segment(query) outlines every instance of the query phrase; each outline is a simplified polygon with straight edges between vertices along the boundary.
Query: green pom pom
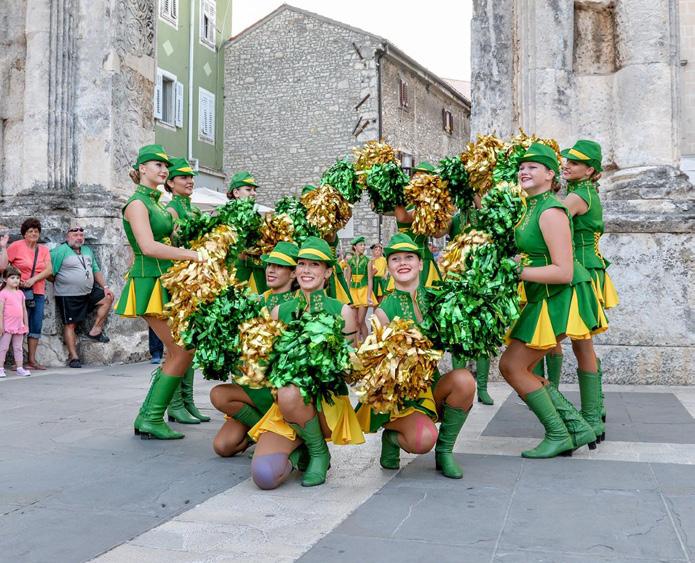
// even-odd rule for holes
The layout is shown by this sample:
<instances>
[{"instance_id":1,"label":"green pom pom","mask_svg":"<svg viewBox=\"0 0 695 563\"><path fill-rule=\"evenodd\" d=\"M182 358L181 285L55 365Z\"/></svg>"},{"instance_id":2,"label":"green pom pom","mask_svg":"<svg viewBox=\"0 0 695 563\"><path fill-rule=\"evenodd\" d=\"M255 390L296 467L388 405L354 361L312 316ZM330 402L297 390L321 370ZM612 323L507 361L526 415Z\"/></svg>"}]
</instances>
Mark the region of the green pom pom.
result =
<instances>
[{"instance_id":1,"label":"green pom pom","mask_svg":"<svg viewBox=\"0 0 695 563\"><path fill-rule=\"evenodd\" d=\"M321 186L327 184L337 189L340 194L351 204L353 204L360 200L362 193L362 189L357 180L357 176L353 164L347 158L339 160L323 173L320 182Z\"/></svg>"},{"instance_id":2,"label":"green pom pom","mask_svg":"<svg viewBox=\"0 0 695 563\"><path fill-rule=\"evenodd\" d=\"M454 203L459 210L466 210L473 206L475 193L469 182L469 178L464 165L459 156L443 158L439 163L439 173L440 177L448 182L448 189Z\"/></svg>"},{"instance_id":3,"label":"green pom pom","mask_svg":"<svg viewBox=\"0 0 695 563\"><path fill-rule=\"evenodd\" d=\"M306 403L323 398L331 402L331 394L347 393L347 389L344 378L351 368L350 353L354 351L343 335L344 322L342 318L323 313L306 313L288 324L284 333L276 339L270 356L266 377L273 387L280 388L289 385L297 385Z\"/></svg>"},{"instance_id":4,"label":"green pom pom","mask_svg":"<svg viewBox=\"0 0 695 563\"><path fill-rule=\"evenodd\" d=\"M181 335L186 348L196 348L194 362L202 371L205 379L227 381L238 362L241 351L238 344L238 328L244 322L260 315L262 306L256 295L247 289L241 290L231 285L213 301L200 305L189 319L188 329Z\"/></svg>"},{"instance_id":5,"label":"green pom pom","mask_svg":"<svg viewBox=\"0 0 695 563\"><path fill-rule=\"evenodd\" d=\"M493 173L493 185L502 182L516 183L518 175L519 161L527 149L523 145L519 144L505 150L500 150L497 154L496 164Z\"/></svg>"},{"instance_id":6,"label":"green pom pom","mask_svg":"<svg viewBox=\"0 0 695 563\"><path fill-rule=\"evenodd\" d=\"M520 222L525 210L525 203L520 189L515 185L504 182L493 186L482 199L480 209L476 217L476 228L489 233L504 255L513 256L518 252L514 238L514 227Z\"/></svg>"},{"instance_id":7,"label":"green pom pom","mask_svg":"<svg viewBox=\"0 0 695 563\"><path fill-rule=\"evenodd\" d=\"M255 246L259 238L259 232L262 222L262 216L255 210L255 200L249 198L241 199L232 200L218 210L218 215L220 223L234 227L238 235L238 239L233 251L235 256L247 249Z\"/></svg>"},{"instance_id":8,"label":"green pom pom","mask_svg":"<svg viewBox=\"0 0 695 563\"><path fill-rule=\"evenodd\" d=\"M309 224L306 218L307 212L305 207L298 198L291 196L285 196L278 201L275 207L275 214L287 214L290 218L294 227L294 242L300 246L308 236L313 236L320 237L320 233L316 228Z\"/></svg>"},{"instance_id":9,"label":"green pom pom","mask_svg":"<svg viewBox=\"0 0 695 563\"><path fill-rule=\"evenodd\" d=\"M393 163L388 163L384 164L377 164L371 167L367 173L366 184L373 208L376 213L385 213L393 211L396 205L405 205L404 187L409 183L409 178L397 164Z\"/></svg>"}]
</instances>

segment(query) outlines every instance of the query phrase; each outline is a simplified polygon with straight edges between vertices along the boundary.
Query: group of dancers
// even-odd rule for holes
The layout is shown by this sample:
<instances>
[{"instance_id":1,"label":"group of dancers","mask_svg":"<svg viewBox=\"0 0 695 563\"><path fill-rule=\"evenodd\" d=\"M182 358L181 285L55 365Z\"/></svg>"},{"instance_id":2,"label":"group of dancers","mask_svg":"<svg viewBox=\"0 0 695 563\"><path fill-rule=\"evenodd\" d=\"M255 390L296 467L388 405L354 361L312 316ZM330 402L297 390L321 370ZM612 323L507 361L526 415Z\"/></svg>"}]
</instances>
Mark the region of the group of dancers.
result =
<instances>
[{"instance_id":1,"label":"group of dancers","mask_svg":"<svg viewBox=\"0 0 695 563\"><path fill-rule=\"evenodd\" d=\"M608 329L604 310L619 302L598 243L604 229L598 182L602 170L600 144L582 139L562 153L562 171L555 152L543 143L532 143L520 158L517 181L526 194L524 216L514 228L521 282L519 290L523 304L520 316L509 329L507 346L499 361L500 372L545 427L545 438L534 448L520 454L529 458L548 458L568 454L585 445L592 449L605 438L601 364L593 349L592 336ZM460 479L464 473L452 450L478 393L478 402L493 404L486 387L491 358L477 358L475 379L462 359L454 357L452 371L433 375L429 388L394 412L378 412L366 405L351 405L347 384L330 396L306 400L294 384L271 390L226 382L212 388L211 403L226 417L212 444L215 452L222 457L237 455L255 443L251 468L253 479L261 489L274 489L295 470L301 471L304 487L324 484L331 461L327 441L340 445L364 443L364 434L382 430L380 464L385 469L399 469L400 450L418 454L435 450L436 467L445 477ZM385 246L372 245L372 260L366 258L364 236L351 240L353 257L342 268L336 257L337 237L306 237L300 246L283 240L259 260L241 255L236 264L236 278L252 287L272 318L287 322L305 313L321 312L342 320L343 338L357 347L368 335L366 317L369 307L383 326L397 318L412 321L416 327L432 313L424 293L443 278L425 237L412 233L413 213L405 206L395 206L398 231ZM163 419L191 425L209 421L193 403L193 352L178 345L164 316L167 293L160 280L175 260L206 262L205 252L171 246L176 220L200 213L190 202L196 173L185 159L169 157L163 147L151 144L141 148L130 175L137 187L123 208L123 225L135 258L116 308L118 315L143 318L166 346L166 360L155 372L147 395L134 422L134 433L144 438L175 439L184 437ZM577 361L581 403L579 412L559 391L562 356L561 341L569 336ZM252 175L243 171L232 176L228 197L235 199L254 197L258 186ZM475 220L475 210L465 210L454 216L447 230L437 234L455 236ZM166 208L160 204L160 184L173 196ZM434 173L434 166L422 162L413 173ZM568 187L565 199L558 197L561 176Z\"/></svg>"}]
</instances>

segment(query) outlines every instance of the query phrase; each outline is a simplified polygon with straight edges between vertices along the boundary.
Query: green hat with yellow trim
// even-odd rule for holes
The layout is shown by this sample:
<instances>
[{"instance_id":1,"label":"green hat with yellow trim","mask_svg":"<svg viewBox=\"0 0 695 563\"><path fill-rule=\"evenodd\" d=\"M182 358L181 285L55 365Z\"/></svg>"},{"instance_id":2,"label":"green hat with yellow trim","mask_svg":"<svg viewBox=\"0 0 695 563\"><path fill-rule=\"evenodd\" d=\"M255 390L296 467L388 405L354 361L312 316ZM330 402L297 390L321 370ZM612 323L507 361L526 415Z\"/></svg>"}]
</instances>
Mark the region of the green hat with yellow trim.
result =
<instances>
[{"instance_id":1,"label":"green hat with yellow trim","mask_svg":"<svg viewBox=\"0 0 695 563\"><path fill-rule=\"evenodd\" d=\"M556 153L551 147L542 143L533 143L519 160L519 163L526 162L536 162L541 164L554 171L556 178L559 178L560 171Z\"/></svg>"},{"instance_id":2,"label":"green hat with yellow trim","mask_svg":"<svg viewBox=\"0 0 695 563\"><path fill-rule=\"evenodd\" d=\"M426 161L421 161L423 162L418 163L413 170L413 172L421 172L429 174L436 174L436 169L434 165Z\"/></svg>"},{"instance_id":3,"label":"green hat with yellow trim","mask_svg":"<svg viewBox=\"0 0 695 563\"><path fill-rule=\"evenodd\" d=\"M244 187L258 187L258 186L253 176L247 171L240 171L233 175L231 179L229 184L228 191L230 191Z\"/></svg>"},{"instance_id":4,"label":"green hat with yellow trim","mask_svg":"<svg viewBox=\"0 0 695 563\"><path fill-rule=\"evenodd\" d=\"M350 245L353 246L358 245L356 244L364 243L366 239L365 238L364 236L359 236L354 238L350 241Z\"/></svg>"},{"instance_id":5,"label":"green hat with yellow trim","mask_svg":"<svg viewBox=\"0 0 695 563\"><path fill-rule=\"evenodd\" d=\"M294 243L285 241L278 242L270 253L262 255L261 259L264 264L270 263L282 266L295 268L297 264L296 262L300 248Z\"/></svg>"},{"instance_id":6,"label":"green hat with yellow trim","mask_svg":"<svg viewBox=\"0 0 695 563\"><path fill-rule=\"evenodd\" d=\"M417 254L418 256L422 258L422 250L413 240L410 236L404 233L396 233L390 240L388 244L384 249L384 253L387 258L391 255L400 252L409 252Z\"/></svg>"},{"instance_id":7,"label":"green hat with yellow trim","mask_svg":"<svg viewBox=\"0 0 695 563\"><path fill-rule=\"evenodd\" d=\"M593 168L597 172L602 172L602 152L600 144L594 141L588 140L578 140L572 148L561 151L561 155L569 160L581 162Z\"/></svg>"},{"instance_id":8,"label":"green hat with yellow trim","mask_svg":"<svg viewBox=\"0 0 695 563\"><path fill-rule=\"evenodd\" d=\"M198 172L192 169L192 168L188 161L184 158L172 158L169 165L169 173L168 180L178 176L197 176Z\"/></svg>"},{"instance_id":9,"label":"green hat with yellow trim","mask_svg":"<svg viewBox=\"0 0 695 563\"><path fill-rule=\"evenodd\" d=\"M152 144L150 145L146 145L140 148L136 161L133 165L133 168L137 170L139 165L143 164L150 161L159 161L163 162L169 166L171 165L171 161L163 146L156 144Z\"/></svg>"},{"instance_id":10,"label":"green hat with yellow trim","mask_svg":"<svg viewBox=\"0 0 695 563\"><path fill-rule=\"evenodd\" d=\"M330 265L334 264L335 260L331 249L327 242L321 238L310 236L305 239L298 253L297 259L306 259L315 261L324 262Z\"/></svg>"},{"instance_id":11,"label":"green hat with yellow trim","mask_svg":"<svg viewBox=\"0 0 695 563\"><path fill-rule=\"evenodd\" d=\"M314 185L308 184L302 188L301 196L303 196L312 191L316 190L318 188Z\"/></svg>"}]
</instances>

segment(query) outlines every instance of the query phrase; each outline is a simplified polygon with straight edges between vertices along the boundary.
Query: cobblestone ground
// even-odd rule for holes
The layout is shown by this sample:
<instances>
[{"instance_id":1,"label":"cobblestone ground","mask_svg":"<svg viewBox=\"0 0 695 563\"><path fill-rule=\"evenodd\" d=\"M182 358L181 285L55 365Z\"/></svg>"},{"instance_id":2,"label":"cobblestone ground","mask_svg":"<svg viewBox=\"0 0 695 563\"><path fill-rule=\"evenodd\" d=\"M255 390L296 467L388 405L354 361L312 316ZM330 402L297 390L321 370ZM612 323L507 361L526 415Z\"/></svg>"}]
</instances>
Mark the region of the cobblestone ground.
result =
<instances>
[{"instance_id":1,"label":"cobblestone ground","mask_svg":"<svg viewBox=\"0 0 695 563\"><path fill-rule=\"evenodd\" d=\"M578 450L572 458L536 461L519 458L520 451L535 444L542 431L537 421L505 384L492 384L493 408L476 404L456 447L465 475L461 481L446 480L434 471L434 456L403 456L400 472L387 472L378 467L379 437L371 435L364 446L332 448L333 461L326 486L302 489L296 476L276 491L260 492L249 479L249 456L221 460L212 453L211 440L222 419L206 401L211 383L197 380L198 401L213 418L212 423L183 427L186 439L172 442L144 441L134 438L131 424L148 383L151 365L141 364L77 370L55 370L25 378L0 379L0 560L29 562L98 560L107 562L338 561L569 561L693 561L695 553L695 388L607 386L607 439L596 451ZM579 401L576 386L562 385L570 400Z\"/></svg>"}]
</instances>

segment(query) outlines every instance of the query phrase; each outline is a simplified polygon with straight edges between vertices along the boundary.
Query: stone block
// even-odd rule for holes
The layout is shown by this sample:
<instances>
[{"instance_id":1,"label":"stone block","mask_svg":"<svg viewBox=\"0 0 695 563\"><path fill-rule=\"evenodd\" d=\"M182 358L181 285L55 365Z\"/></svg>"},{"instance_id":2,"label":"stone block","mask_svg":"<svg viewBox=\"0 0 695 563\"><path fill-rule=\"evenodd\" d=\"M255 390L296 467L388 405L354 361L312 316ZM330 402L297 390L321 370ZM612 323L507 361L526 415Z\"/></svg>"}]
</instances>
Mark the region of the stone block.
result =
<instances>
[{"instance_id":1,"label":"stone block","mask_svg":"<svg viewBox=\"0 0 695 563\"><path fill-rule=\"evenodd\" d=\"M638 64L670 64L673 23L671 19L671 0L631 0L616 2L615 9L617 64L618 68Z\"/></svg>"}]
</instances>

